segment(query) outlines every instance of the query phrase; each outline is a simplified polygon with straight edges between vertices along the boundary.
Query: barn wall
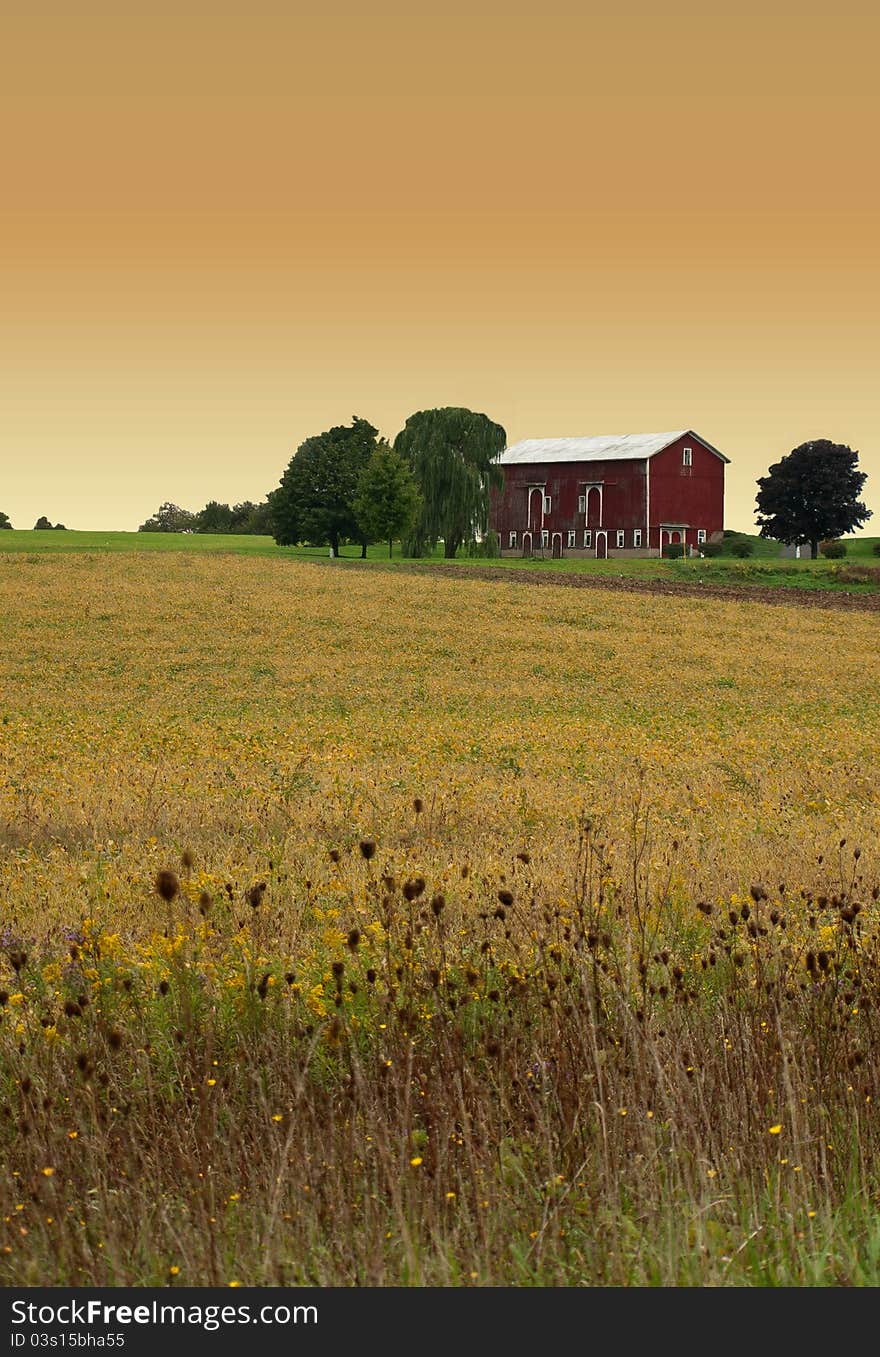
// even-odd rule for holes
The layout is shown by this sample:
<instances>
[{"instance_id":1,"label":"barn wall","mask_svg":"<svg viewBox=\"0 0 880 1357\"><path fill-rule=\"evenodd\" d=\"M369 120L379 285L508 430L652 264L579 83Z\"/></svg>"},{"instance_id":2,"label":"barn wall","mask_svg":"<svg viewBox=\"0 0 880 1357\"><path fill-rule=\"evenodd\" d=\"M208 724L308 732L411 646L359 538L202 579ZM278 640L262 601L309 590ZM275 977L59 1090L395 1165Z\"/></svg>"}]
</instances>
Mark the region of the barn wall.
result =
<instances>
[{"instance_id":1,"label":"barn wall","mask_svg":"<svg viewBox=\"0 0 880 1357\"><path fill-rule=\"evenodd\" d=\"M642 529L642 553L648 547L654 555L659 547L659 523L687 523L686 542L696 547L698 529L705 529L707 539L723 529L725 463L691 434L675 441L670 447L650 459L650 542L646 538L646 462L643 457L624 461L518 464L505 467L504 488L491 496L490 527L499 534L502 553L521 554L523 532L528 529L528 499L531 486L543 483L552 503L550 513L544 516L544 527L550 535L549 550L554 532L563 533L563 554L593 554L593 549L583 552L583 530L588 525L577 504L588 482L603 482L602 528L608 532L609 555L622 554L614 536L619 528L625 532L623 553L633 553L633 529ZM683 447L692 448L692 466L683 467ZM508 548L509 532L517 532L517 546L512 550ZM576 530L575 548L567 546L567 533ZM534 550L540 550L540 538L535 539Z\"/></svg>"},{"instance_id":2,"label":"barn wall","mask_svg":"<svg viewBox=\"0 0 880 1357\"><path fill-rule=\"evenodd\" d=\"M628 462L549 463L538 465L517 465L505 467L505 481L503 491L493 496L489 525L499 534L505 549L510 530L517 531L519 540L527 526L527 509L529 486L545 482L545 494L551 497L551 511L544 519L544 527L550 532L576 530L580 544L585 523L584 513L577 508L587 482L604 482L603 493L602 526L612 530L625 529L627 546L632 546L632 529L645 529L645 463L643 458Z\"/></svg>"},{"instance_id":3,"label":"barn wall","mask_svg":"<svg viewBox=\"0 0 880 1357\"><path fill-rule=\"evenodd\" d=\"M707 540L712 533L723 530L724 483L725 463L690 434L681 438L651 459L650 482L651 547L659 546L659 527L653 526L663 522L688 523L687 542L696 546L698 529L705 529ZM683 449L687 446L692 448L692 467L683 466Z\"/></svg>"}]
</instances>

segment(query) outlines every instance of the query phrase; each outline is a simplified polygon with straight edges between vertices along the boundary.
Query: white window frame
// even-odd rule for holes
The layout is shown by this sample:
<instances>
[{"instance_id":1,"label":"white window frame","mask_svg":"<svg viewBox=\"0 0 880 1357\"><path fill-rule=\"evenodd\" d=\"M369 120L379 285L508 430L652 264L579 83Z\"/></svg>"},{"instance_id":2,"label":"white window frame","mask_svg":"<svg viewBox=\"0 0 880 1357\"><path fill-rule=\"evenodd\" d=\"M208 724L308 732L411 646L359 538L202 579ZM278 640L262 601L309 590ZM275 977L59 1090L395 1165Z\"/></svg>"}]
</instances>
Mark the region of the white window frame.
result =
<instances>
[{"instance_id":1,"label":"white window frame","mask_svg":"<svg viewBox=\"0 0 880 1357\"><path fill-rule=\"evenodd\" d=\"M588 529L584 531L583 540L583 544L584 548L590 548L592 545L592 530Z\"/></svg>"},{"instance_id":2,"label":"white window frame","mask_svg":"<svg viewBox=\"0 0 880 1357\"><path fill-rule=\"evenodd\" d=\"M642 529L633 529L633 548L641 548L642 544Z\"/></svg>"},{"instance_id":3,"label":"white window frame","mask_svg":"<svg viewBox=\"0 0 880 1357\"><path fill-rule=\"evenodd\" d=\"M683 458L682 465L685 467L692 467L692 447L683 447Z\"/></svg>"},{"instance_id":4,"label":"white window frame","mask_svg":"<svg viewBox=\"0 0 880 1357\"><path fill-rule=\"evenodd\" d=\"M552 503L552 497L545 494L543 504L543 511L545 515L549 515L551 513Z\"/></svg>"},{"instance_id":5,"label":"white window frame","mask_svg":"<svg viewBox=\"0 0 880 1357\"><path fill-rule=\"evenodd\" d=\"M517 532L513 530L509 532L509 549L516 548L517 544Z\"/></svg>"},{"instance_id":6,"label":"white window frame","mask_svg":"<svg viewBox=\"0 0 880 1357\"><path fill-rule=\"evenodd\" d=\"M547 548L549 545L549 529L541 529L541 544L542 548Z\"/></svg>"},{"instance_id":7,"label":"white window frame","mask_svg":"<svg viewBox=\"0 0 880 1357\"><path fill-rule=\"evenodd\" d=\"M625 545L625 534L624 530L616 530L616 545L617 549L622 549Z\"/></svg>"},{"instance_id":8,"label":"white window frame","mask_svg":"<svg viewBox=\"0 0 880 1357\"><path fill-rule=\"evenodd\" d=\"M705 529L697 529L696 539L698 545L706 543L707 538L707 534Z\"/></svg>"},{"instance_id":9,"label":"white window frame","mask_svg":"<svg viewBox=\"0 0 880 1357\"><path fill-rule=\"evenodd\" d=\"M576 546L576 531L571 529L567 531L567 548L573 548Z\"/></svg>"},{"instance_id":10,"label":"white window frame","mask_svg":"<svg viewBox=\"0 0 880 1357\"><path fill-rule=\"evenodd\" d=\"M580 494L578 501L578 512L581 513L586 514L587 502L587 498L586 494Z\"/></svg>"}]
</instances>

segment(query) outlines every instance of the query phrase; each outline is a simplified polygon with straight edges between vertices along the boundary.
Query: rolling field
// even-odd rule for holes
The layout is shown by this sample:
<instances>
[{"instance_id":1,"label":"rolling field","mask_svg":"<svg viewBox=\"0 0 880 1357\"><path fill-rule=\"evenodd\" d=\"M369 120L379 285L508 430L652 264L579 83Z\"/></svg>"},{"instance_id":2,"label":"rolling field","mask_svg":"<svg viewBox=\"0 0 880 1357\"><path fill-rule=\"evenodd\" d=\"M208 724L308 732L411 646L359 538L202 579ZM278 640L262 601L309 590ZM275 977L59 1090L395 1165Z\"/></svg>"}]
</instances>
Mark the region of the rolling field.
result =
<instances>
[{"instance_id":1,"label":"rolling field","mask_svg":"<svg viewBox=\"0 0 880 1357\"><path fill-rule=\"evenodd\" d=\"M880 935L878 929L880 669L872 614L589 590L533 589L508 581L339 568L285 557L187 552L0 555L5 630L0 685L0 1284L654 1285L877 1284L879 1280Z\"/></svg>"},{"instance_id":2,"label":"rolling field","mask_svg":"<svg viewBox=\"0 0 880 1357\"><path fill-rule=\"evenodd\" d=\"M795 589L801 592L832 592L880 596L880 562L873 552L880 539L863 536L847 538L847 557L841 560L780 559L778 544L753 535L739 534L750 541L755 555L743 560L728 554L718 558L680 560L612 557L602 560L572 556L555 560L548 556L491 558L470 557L462 551L453 561L444 560L442 543L425 558L405 558L397 541L390 558L386 544L370 544L365 564L360 562L361 546L349 544L342 546L342 559L364 568L422 569L425 563L450 570L494 570L535 573L551 578L568 577L660 581L681 586L701 581L708 585L756 589ZM272 537L241 534L111 532L104 531L0 530L0 555L21 553L35 557L48 554L139 553L220 553L319 562L327 560L328 547L279 547Z\"/></svg>"}]
</instances>

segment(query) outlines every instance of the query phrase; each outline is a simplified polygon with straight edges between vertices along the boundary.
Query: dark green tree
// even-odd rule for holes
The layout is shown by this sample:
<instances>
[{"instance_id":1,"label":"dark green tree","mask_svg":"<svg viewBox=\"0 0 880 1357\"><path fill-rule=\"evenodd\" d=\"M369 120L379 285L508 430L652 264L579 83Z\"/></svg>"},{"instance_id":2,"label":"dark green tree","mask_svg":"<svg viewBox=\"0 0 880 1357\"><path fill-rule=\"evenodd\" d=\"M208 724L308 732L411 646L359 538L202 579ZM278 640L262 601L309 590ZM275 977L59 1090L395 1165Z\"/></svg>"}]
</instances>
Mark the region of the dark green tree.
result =
<instances>
[{"instance_id":1,"label":"dark green tree","mask_svg":"<svg viewBox=\"0 0 880 1357\"><path fill-rule=\"evenodd\" d=\"M53 530L53 524L45 515L41 515L37 520L34 526L35 531Z\"/></svg>"},{"instance_id":2,"label":"dark green tree","mask_svg":"<svg viewBox=\"0 0 880 1357\"><path fill-rule=\"evenodd\" d=\"M817 559L820 541L839 537L861 527L873 513L857 498L868 475L857 469L858 453L847 446L824 439L806 441L770 468L767 475L758 479L757 513L756 519L761 537L773 539L789 545L810 544L812 558Z\"/></svg>"},{"instance_id":3,"label":"dark green tree","mask_svg":"<svg viewBox=\"0 0 880 1357\"><path fill-rule=\"evenodd\" d=\"M329 545L338 556L340 540L360 541L364 557L367 542L358 525L353 505L360 475L376 447L377 430L365 420L354 415L351 425L336 426L303 442L291 459L278 487L269 496L274 538L279 545L295 545L302 542L312 545Z\"/></svg>"},{"instance_id":4,"label":"dark green tree","mask_svg":"<svg viewBox=\"0 0 880 1357\"><path fill-rule=\"evenodd\" d=\"M247 501L233 506L234 524L233 531L247 534L271 536L272 532L271 508L267 499L257 504Z\"/></svg>"},{"instance_id":5,"label":"dark green tree","mask_svg":"<svg viewBox=\"0 0 880 1357\"><path fill-rule=\"evenodd\" d=\"M380 439L366 466L361 473L353 505L357 522L363 535L370 541L387 541L391 558L393 540L410 532L421 510L421 498L406 460L384 439Z\"/></svg>"},{"instance_id":6,"label":"dark green tree","mask_svg":"<svg viewBox=\"0 0 880 1357\"><path fill-rule=\"evenodd\" d=\"M409 554L419 555L442 538L445 558L453 558L462 544L474 540L487 530L491 487L501 488L504 475L495 460L506 444L506 431L483 414L459 407L442 407L412 414L394 441L394 448L407 459L423 501L421 513L410 542L404 545Z\"/></svg>"},{"instance_id":7,"label":"dark green tree","mask_svg":"<svg viewBox=\"0 0 880 1357\"><path fill-rule=\"evenodd\" d=\"M193 527L197 533L229 533L234 531L234 514L228 503L221 503L212 499L195 516Z\"/></svg>"},{"instance_id":8,"label":"dark green tree","mask_svg":"<svg viewBox=\"0 0 880 1357\"><path fill-rule=\"evenodd\" d=\"M0 530L7 529L12 529L13 526L8 515L4 512L0 511Z\"/></svg>"},{"instance_id":9,"label":"dark green tree","mask_svg":"<svg viewBox=\"0 0 880 1357\"><path fill-rule=\"evenodd\" d=\"M182 508L171 502L164 502L160 507L155 515L142 524L137 531L144 532L185 532L194 530L196 516L192 512Z\"/></svg>"}]
</instances>

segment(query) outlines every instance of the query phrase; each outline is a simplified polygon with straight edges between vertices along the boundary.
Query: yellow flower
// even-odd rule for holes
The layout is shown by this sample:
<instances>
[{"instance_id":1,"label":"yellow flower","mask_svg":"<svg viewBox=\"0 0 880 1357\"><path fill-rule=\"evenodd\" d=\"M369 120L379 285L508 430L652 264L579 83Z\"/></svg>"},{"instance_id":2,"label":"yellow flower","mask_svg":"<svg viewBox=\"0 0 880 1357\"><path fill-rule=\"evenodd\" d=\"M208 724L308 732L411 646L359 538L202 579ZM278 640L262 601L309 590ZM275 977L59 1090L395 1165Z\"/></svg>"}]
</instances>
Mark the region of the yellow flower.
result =
<instances>
[{"instance_id":1,"label":"yellow flower","mask_svg":"<svg viewBox=\"0 0 880 1357\"><path fill-rule=\"evenodd\" d=\"M414 1156L410 1161L411 1166L416 1167L420 1166L423 1162L422 1157L418 1156Z\"/></svg>"},{"instance_id":2,"label":"yellow flower","mask_svg":"<svg viewBox=\"0 0 880 1357\"><path fill-rule=\"evenodd\" d=\"M170 1265L168 1271L170 1276L175 1276L179 1275L180 1271L180 1267L177 1265Z\"/></svg>"},{"instance_id":3,"label":"yellow flower","mask_svg":"<svg viewBox=\"0 0 880 1357\"><path fill-rule=\"evenodd\" d=\"M55 1171L54 1167L48 1166L42 1169L43 1176L50 1177L54 1175Z\"/></svg>"},{"instance_id":4,"label":"yellow flower","mask_svg":"<svg viewBox=\"0 0 880 1357\"><path fill-rule=\"evenodd\" d=\"M779 1135L782 1130L782 1124L777 1124L770 1127L769 1130L769 1134L774 1135Z\"/></svg>"}]
</instances>

